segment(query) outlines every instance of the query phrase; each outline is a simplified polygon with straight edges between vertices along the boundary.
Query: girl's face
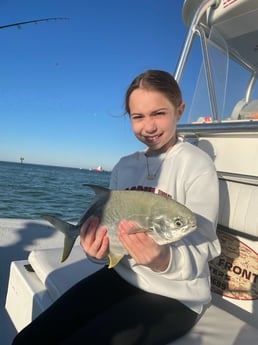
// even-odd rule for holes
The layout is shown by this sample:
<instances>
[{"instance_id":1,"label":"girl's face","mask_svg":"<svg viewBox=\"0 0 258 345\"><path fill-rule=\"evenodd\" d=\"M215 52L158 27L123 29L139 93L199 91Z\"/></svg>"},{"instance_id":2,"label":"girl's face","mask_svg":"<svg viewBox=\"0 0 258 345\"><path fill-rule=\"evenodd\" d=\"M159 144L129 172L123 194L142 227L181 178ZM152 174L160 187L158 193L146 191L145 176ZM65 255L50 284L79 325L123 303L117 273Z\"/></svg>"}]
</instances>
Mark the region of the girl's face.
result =
<instances>
[{"instance_id":1,"label":"girl's face","mask_svg":"<svg viewBox=\"0 0 258 345\"><path fill-rule=\"evenodd\" d=\"M151 90L140 88L133 91L129 99L129 103L130 115L133 131L138 140L139 140L149 147L149 153L154 153L158 154L166 151L176 143L176 127L178 120L181 118L186 104L182 103L176 108L164 94L158 91Z\"/></svg>"}]
</instances>

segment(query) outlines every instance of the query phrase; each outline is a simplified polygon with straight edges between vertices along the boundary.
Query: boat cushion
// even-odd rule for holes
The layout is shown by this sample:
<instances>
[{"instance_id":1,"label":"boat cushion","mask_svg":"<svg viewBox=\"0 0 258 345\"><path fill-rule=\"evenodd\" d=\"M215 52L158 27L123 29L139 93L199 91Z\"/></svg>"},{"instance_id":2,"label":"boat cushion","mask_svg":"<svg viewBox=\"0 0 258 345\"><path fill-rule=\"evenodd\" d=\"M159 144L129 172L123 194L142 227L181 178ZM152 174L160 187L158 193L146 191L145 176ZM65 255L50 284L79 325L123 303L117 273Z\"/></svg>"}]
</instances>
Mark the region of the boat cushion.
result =
<instances>
[{"instance_id":1,"label":"boat cushion","mask_svg":"<svg viewBox=\"0 0 258 345\"><path fill-rule=\"evenodd\" d=\"M30 253L28 260L38 277L47 289L49 294L54 301L77 282L100 269L103 265L96 264L87 259L82 249L79 245L75 245L69 257L65 262L61 263L63 248L58 248L35 250Z\"/></svg>"},{"instance_id":2,"label":"boat cushion","mask_svg":"<svg viewBox=\"0 0 258 345\"><path fill-rule=\"evenodd\" d=\"M258 200L258 185L252 184L251 180L246 179L241 182L241 180L236 181L230 180L230 176L219 179L220 196L219 209L219 217L218 222L221 226L241 232L243 237L250 238L258 242L258 214L257 210Z\"/></svg>"},{"instance_id":3,"label":"boat cushion","mask_svg":"<svg viewBox=\"0 0 258 345\"><path fill-rule=\"evenodd\" d=\"M210 264L212 291L222 297L229 309L234 306L246 312L245 320L249 323L251 319L255 319L258 326L258 214L257 210L258 200L258 186L250 183L222 179L220 182L220 205L218 225L218 236L220 240L222 250L221 255L213 260Z\"/></svg>"}]
</instances>

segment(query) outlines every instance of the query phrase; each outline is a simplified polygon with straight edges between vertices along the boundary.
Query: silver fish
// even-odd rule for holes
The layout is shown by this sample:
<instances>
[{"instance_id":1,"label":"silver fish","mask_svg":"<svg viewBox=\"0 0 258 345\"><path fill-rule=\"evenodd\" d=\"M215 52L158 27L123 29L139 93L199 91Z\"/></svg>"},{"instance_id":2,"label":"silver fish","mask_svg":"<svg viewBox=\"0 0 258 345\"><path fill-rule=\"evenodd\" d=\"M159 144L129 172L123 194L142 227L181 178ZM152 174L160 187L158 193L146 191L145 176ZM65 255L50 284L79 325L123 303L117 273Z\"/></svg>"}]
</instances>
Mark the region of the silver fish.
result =
<instances>
[{"instance_id":1,"label":"silver fish","mask_svg":"<svg viewBox=\"0 0 258 345\"><path fill-rule=\"evenodd\" d=\"M96 197L89 208L84 213L78 223L75 225L65 222L51 215L44 214L42 217L48 221L65 234L63 255L61 262L65 261L69 256L75 241L79 235L82 224L92 215L99 217L100 221L99 227L106 225L108 229L109 245L109 268L114 267L124 256L128 254L117 237L117 231L118 225L122 219L131 220L135 221L139 226L139 228L131 230L131 233L144 232L148 234L154 240L161 245L174 242L184 237L196 229L196 217L188 208L172 199L146 191L109 190L103 187L89 184L84 185L90 187L94 190Z\"/></svg>"}]
</instances>

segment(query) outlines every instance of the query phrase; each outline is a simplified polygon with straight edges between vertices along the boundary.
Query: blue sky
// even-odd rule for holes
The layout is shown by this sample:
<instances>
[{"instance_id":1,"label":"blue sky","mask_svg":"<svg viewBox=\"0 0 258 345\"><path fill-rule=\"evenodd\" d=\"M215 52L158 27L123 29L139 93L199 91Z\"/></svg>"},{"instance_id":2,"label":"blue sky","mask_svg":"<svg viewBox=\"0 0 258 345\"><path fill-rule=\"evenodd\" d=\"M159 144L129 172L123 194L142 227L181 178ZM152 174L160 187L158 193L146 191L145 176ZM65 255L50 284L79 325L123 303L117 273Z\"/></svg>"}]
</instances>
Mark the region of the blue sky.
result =
<instances>
[{"instance_id":1,"label":"blue sky","mask_svg":"<svg viewBox=\"0 0 258 345\"><path fill-rule=\"evenodd\" d=\"M133 135L128 117L123 116L124 94L131 80L142 71L149 69L165 69L173 74L186 32L181 15L183 0L22 0L2 0L0 6L0 26L21 21L52 17L68 17L69 20L51 21L25 25L20 28L14 27L0 30L0 160L18 162L22 155L27 163L45 164L89 168L101 165L107 170L111 169L120 157L143 148Z\"/></svg>"}]
</instances>

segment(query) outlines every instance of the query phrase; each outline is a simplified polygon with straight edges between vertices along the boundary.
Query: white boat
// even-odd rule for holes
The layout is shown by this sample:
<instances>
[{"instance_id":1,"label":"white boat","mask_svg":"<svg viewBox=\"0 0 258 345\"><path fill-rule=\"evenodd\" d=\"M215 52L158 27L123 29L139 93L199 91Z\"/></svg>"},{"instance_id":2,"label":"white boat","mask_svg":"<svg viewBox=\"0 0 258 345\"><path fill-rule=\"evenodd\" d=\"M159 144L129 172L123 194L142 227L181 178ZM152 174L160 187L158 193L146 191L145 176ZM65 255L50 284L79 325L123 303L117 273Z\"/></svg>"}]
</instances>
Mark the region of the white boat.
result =
<instances>
[{"instance_id":1,"label":"white boat","mask_svg":"<svg viewBox=\"0 0 258 345\"><path fill-rule=\"evenodd\" d=\"M213 159L217 169L220 183L220 207L218 225L218 232L222 247L222 254L210 264L211 274L212 302L190 333L173 343L175 345L257 345L258 337L258 138L258 92L255 88L256 84L258 67L258 0L185 0L183 8L183 18L189 29L175 72L176 79L181 83L187 75L187 65L196 70L199 60L191 61L192 48L196 49L194 41L199 39L203 63L198 76L190 113L190 123L178 125L178 132L184 139L206 151ZM85 275L85 267L88 267L87 275L99 268L88 262L78 246L72 251L72 255L64 264L60 264L62 236L53 231L51 237L47 237L49 233L48 225L44 222L31 222L4 219L0 221L0 240L3 252L4 276L1 280L1 303L5 303L6 311L1 307L1 325L5 331L0 332L0 344L9 345L16 331L21 329L71 286ZM33 233L36 228L41 229L42 239L35 239ZM2 286L9 281L8 292ZM11 261L10 276L8 265Z\"/></svg>"},{"instance_id":2,"label":"white boat","mask_svg":"<svg viewBox=\"0 0 258 345\"><path fill-rule=\"evenodd\" d=\"M102 166L98 166L97 168L92 169L93 171L98 172L103 172L104 170Z\"/></svg>"}]
</instances>

